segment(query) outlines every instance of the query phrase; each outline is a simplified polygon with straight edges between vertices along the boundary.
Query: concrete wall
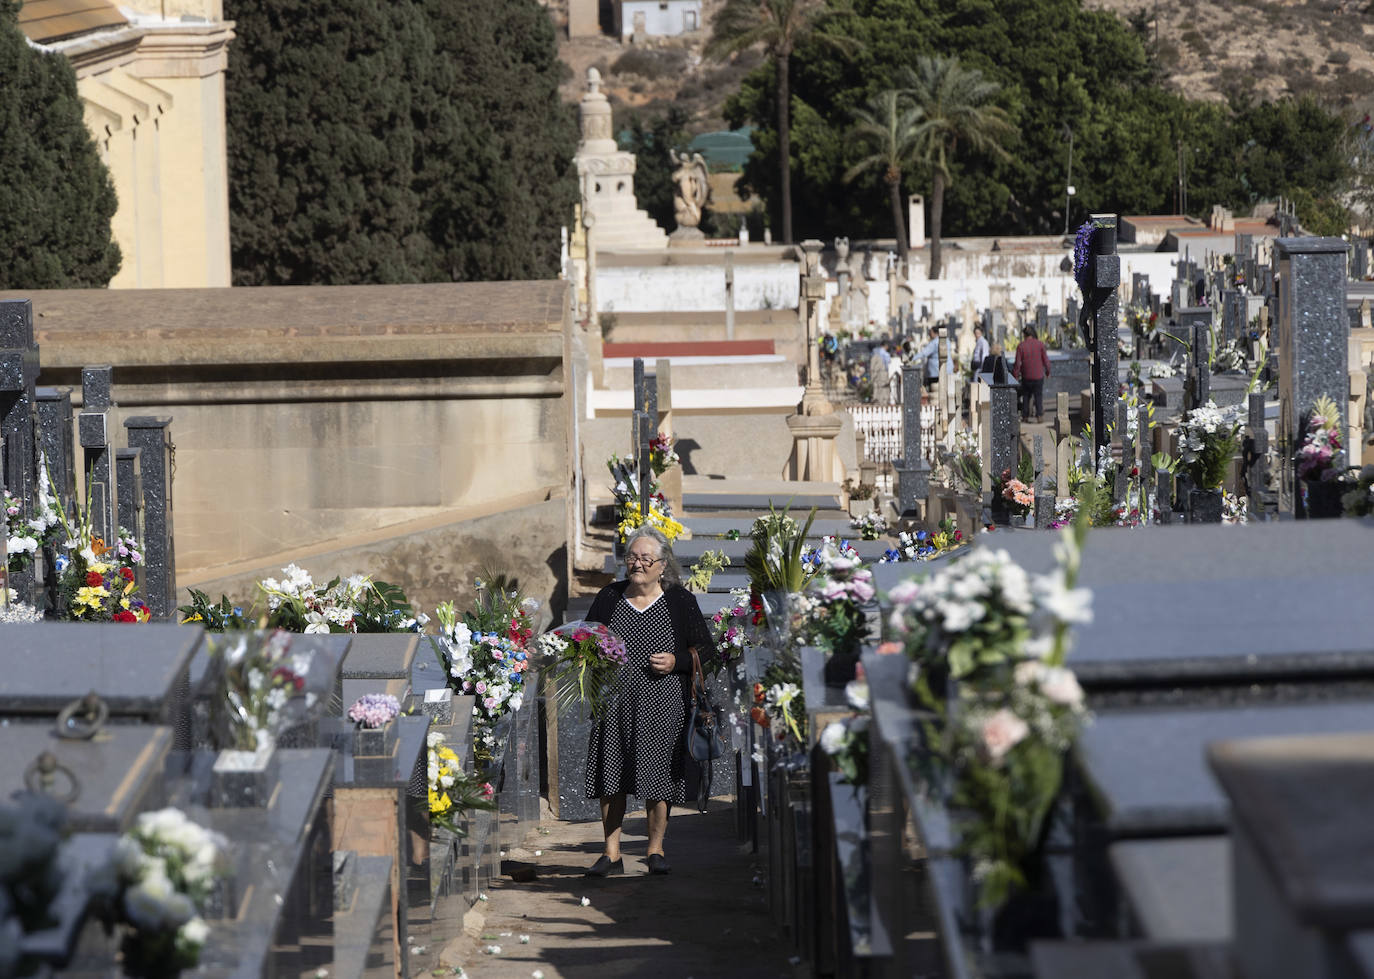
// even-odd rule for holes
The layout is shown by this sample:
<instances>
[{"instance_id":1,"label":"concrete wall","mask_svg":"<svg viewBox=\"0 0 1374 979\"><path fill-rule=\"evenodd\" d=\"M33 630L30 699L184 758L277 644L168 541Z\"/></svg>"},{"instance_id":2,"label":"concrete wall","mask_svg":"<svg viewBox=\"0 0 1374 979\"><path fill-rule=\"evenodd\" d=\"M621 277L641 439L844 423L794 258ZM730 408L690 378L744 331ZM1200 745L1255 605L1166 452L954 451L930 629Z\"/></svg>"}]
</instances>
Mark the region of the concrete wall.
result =
<instances>
[{"instance_id":1,"label":"concrete wall","mask_svg":"<svg viewBox=\"0 0 1374 979\"><path fill-rule=\"evenodd\" d=\"M662 256L654 256L643 266L598 267L596 275L597 308L599 312L665 312L720 311L726 308L724 264L696 265L662 265ZM799 272L795 261L761 264L737 264L735 270L735 310L796 309L799 301Z\"/></svg>"},{"instance_id":2,"label":"concrete wall","mask_svg":"<svg viewBox=\"0 0 1374 979\"><path fill-rule=\"evenodd\" d=\"M119 415L171 415L175 458L173 501L179 578L205 581L281 564L312 550L332 551L535 502L560 494L567 483L568 410L563 364L569 286L561 282L202 290L57 291L32 293L42 364L41 384L79 387L82 365L112 363Z\"/></svg>"}]
</instances>

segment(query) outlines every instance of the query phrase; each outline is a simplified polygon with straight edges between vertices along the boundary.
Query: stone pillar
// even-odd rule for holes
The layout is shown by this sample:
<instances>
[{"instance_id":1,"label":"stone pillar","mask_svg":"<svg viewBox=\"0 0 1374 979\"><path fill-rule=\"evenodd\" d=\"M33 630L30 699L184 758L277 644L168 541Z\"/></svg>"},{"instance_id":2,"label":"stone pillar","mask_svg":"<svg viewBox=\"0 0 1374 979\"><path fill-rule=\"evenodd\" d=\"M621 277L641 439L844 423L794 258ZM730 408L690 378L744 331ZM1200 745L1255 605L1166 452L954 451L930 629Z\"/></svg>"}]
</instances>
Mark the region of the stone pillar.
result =
<instances>
[{"instance_id":1,"label":"stone pillar","mask_svg":"<svg viewBox=\"0 0 1374 979\"><path fill-rule=\"evenodd\" d=\"M820 319L820 304L825 296L826 279L820 266L820 254L824 243L815 239L808 239L802 243L804 262L802 267L801 296L805 309L807 362L806 385L800 412L806 415L831 415L834 408L826 398L821 377L818 340L821 332Z\"/></svg>"},{"instance_id":2,"label":"stone pillar","mask_svg":"<svg viewBox=\"0 0 1374 979\"><path fill-rule=\"evenodd\" d=\"M1055 507L1055 497L1048 492L1045 475L1044 440L1042 435L1037 434L1033 438L1033 451L1034 473L1033 491L1035 500L1034 507L1034 520L1037 529L1047 529L1054 519Z\"/></svg>"},{"instance_id":3,"label":"stone pillar","mask_svg":"<svg viewBox=\"0 0 1374 979\"><path fill-rule=\"evenodd\" d=\"M1118 334L1120 259L1117 253L1117 217L1113 214L1096 214L1091 217L1095 228L1090 273L1094 290L1100 300L1092 317L1093 359L1092 365L1094 454L1097 446L1110 444L1107 427L1115 419L1119 385L1118 366Z\"/></svg>"},{"instance_id":4,"label":"stone pillar","mask_svg":"<svg viewBox=\"0 0 1374 979\"><path fill-rule=\"evenodd\" d=\"M826 482L843 481L844 476L836 452L836 439L843 426L842 418L833 413L820 415L792 414L785 419L793 438L793 449L784 473L785 479Z\"/></svg>"},{"instance_id":5,"label":"stone pillar","mask_svg":"<svg viewBox=\"0 0 1374 979\"><path fill-rule=\"evenodd\" d=\"M672 407L671 362L665 358L657 359L655 371L657 415L657 430L659 434L672 437L674 433ZM680 519L683 515L683 475L681 465L666 471L660 479L660 491L667 501L674 515Z\"/></svg>"},{"instance_id":6,"label":"stone pillar","mask_svg":"<svg viewBox=\"0 0 1374 979\"><path fill-rule=\"evenodd\" d=\"M74 453L74 423L70 388L41 387L36 389L36 439L41 458L45 461L54 495L61 503L65 512L70 512L76 495L76 471Z\"/></svg>"},{"instance_id":7,"label":"stone pillar","mask_svg":"<svg viewBox=\"0 0 1374 979\"><path fill-rule=\"evenodd\" d=\"M26 518L31 515L36 484L36 453L34 420L39 351L33 334L31 301L25 299L0 301L0 445L4 446L0 460L0 481L19 501ZM35 602L36 586L35 564L31 565L10 577L9 586L15 590L21 602Z\"/></svg>"},{"instance_id":8,"label":"stone pillar","mask_svg":"<svg viewBox=\"0 0 1374 979\"><path fill-rule=\"evenodd\" d=\"M1277 449L1284 466L1280 482L1279 513L1303 515L1295 458L1314 403L1320 396L1330 397L1340 409L1339 432L1343 445L1348 445L1347 415L1349 392L1348 359L1349 318L1346 309L1346 270L1348 243L1336 237L1279 238L1276 243L1280 277L1279 300L1279 389L1280 411Z\"/></svg>"},{"instance_id":9,"label":"stone pillar","mask_svg":"<svg viewBox=\"0 0 1374 979\"><path fill-rule=\"evenodd\" d=\"M117 498L118 526L134 535L141 543L145 537L142 524L141 449L131 448L117 448L115 452L116 483L120 490ZM145 576L143 567L135 567L135 582L142 588Z\"/></svg>"},{"instance_id":10,"label":"stone pillar","mask_svg":"<svg viewBox=\"0 0 1374 979\"><path fill-rule=\"evenodd\" d=\"M83 409L78 417L78 433L83 452L83 469L86 475L85 496L93 534L109 544L118 537L117 497L118 493L114 453L115 448L111 428L116 413L112 395L112 366L84 367L82 375Z\"/></svg>"},{"instance_id":11,"label":"stone pillar","mask_svg":"<svg viewBox=\"0 0 1374 979\"><path fill-rule=\"evenodd\" d=\"M129 447L140 449L140 458L145 559L143 596L154 619L170 619L176 611L176 571L173 517L173 473L175 448L171 441L169 427L172 420L170 416L136 416L123 420Z\"/></svg>"},{"instance_id":12,"label":"stone pillar","mask_svg":"<svg viewBox=\"0 0 1374 979\"><path fill-rule=\"evenodd\" d=\"M911 249L920 249L925 247L925 222L924 199L922 195L908 195L908 220L909 244Z\"/></svg>"},{"instance_id":13,"label":"stone pillar","mask_svg":"<svg viewBox=\"0 0 1374 979\"><path fill-rule=\"evenodd\" d=\"M888 321L891 325L896 321L898 313L897 289L898 279L897 257L895 253L889 253L887 259L887 266L886 273L888 296Z\"/></svg>"},{"instance_id":14,"label":"stone pillar","mask_svg":"<svg viewBox=\"0 0 1374 979\"><path fill-rule=\"evenodd\" d=\"M735 283L733 259L733 251L727 250L725 254L724 272L725 276L725 304L726 308L725 331L725 337L728 342L735 339Z\"/></svg>"},{"instance_id":15,"label":"stone pillar","mask_svg":"<svg viewBox=\"0 0 1374 979\"><path fill-rule=\"evenodd\" d=\"M895 476L895 490L897 509L902 515L920 518L924 516L923 509L928 500L931 468L922 451L921 398L924 375L924 363L902 365L902 446L901 457L893 461Z\"/></svg>"},{"instance_id":16,"label":"stone pillar","mask_svg":"<svg viewBox=\"0 0 1374 979\"><path fill-rule=\"evenodd\" d=\"M1019 385L1007 375L1004 360L999 360L990 389L990 478L999 478L1008 469L1014 477L1017 470L1020 440L1020 414L1018 406ZM1009 512L1003 501L994 496L992 507L994 521L1005 526L1009 521Z\"/></svg>"},{"instance_id":17,"label":"stone pillar","mask_svg":"<svg viewBox=\"0 0 1374 979\"><path fill-rule=\"evenodd\" d=\"M837 259L836 269L837 291L836 301L839 307L839 319L842 328L847 330L850 324L851 306L850 287L851 269L848 261L849 251L849 239L845 237L837 237L834 242Z\"/></svg>"}]
</instances>

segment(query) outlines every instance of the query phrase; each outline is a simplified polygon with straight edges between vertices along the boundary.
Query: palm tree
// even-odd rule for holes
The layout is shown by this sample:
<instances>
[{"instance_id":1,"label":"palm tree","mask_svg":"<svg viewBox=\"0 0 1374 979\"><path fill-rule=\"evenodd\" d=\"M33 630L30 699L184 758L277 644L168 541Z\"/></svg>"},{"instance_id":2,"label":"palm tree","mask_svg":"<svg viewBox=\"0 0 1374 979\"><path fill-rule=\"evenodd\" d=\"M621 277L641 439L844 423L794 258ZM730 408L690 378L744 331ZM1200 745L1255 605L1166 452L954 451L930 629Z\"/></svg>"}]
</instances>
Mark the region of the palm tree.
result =
<instances>
[{"instance_id":1,"label":"palm tree","mask_svg":"<svg viewBox=\"0 0 1374 979\"><path fill-rule=\"evenodd\" d=\"M832 12L828 0L727 0L712 20L712 36L706 47L707 56L720 59L760 44L774 62L777 82L777 121L781 186L782 238L784 243L793 243L790 173L790 59L797 46L819 22ZM828 42L840 46L846 45L846 39L826 36Z\"/></svg>"},{"instance_id":2,"label":"palm tree","mask_svg":"<svg viewBox=\"0 0 1374 979\"><path fill-rule=\"evenodd\" d=\"M874 168L882 168L884 180L889 190L896 236L896 251L901 256L906 256L908 244L902 210L901 184L904 170L908 168L920 150L921 112L900 89L888 89L879 93L870 100L868 108L854 110L856 134L877 149L856 163L843 174L843 181L848 184L861 173Z\"/></svg>"},{"instance_id":3,"label":"palm tree","mask_svg":"<svg viewBox=\"0 0 1374 979\"><path fill-rule=\"evenodd\" d=\"M920 56L914 72L909 69L903 74L905 85L921 115L918 133L921 157L932 167L931 218L931 256L929 279L939 279L941 267L941 231L944 191L953 179L950 165L962 140L977 151L1007 157L1002 143L1016 136L1018 131L1002 107L991 104L1000 89L997 83L984 77L980 70L963 67L957 58Z\"/></svg>"}]
</instances>

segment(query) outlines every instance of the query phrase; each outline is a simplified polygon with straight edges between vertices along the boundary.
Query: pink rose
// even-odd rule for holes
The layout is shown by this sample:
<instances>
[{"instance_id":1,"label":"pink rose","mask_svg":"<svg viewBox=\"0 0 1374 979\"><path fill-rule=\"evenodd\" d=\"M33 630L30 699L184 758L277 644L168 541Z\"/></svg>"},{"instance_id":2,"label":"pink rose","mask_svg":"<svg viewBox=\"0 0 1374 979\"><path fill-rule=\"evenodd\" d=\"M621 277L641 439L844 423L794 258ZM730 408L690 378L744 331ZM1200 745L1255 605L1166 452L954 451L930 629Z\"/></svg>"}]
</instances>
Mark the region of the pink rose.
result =
<instances>
[{"instance_id":1,"label":"pink rose","mask_svg":"<svg viewBox=\"0 0 1374 979\"><path fill-rule=\"evenodd\" d=\"M489 710L495 709L497 705L495 698L487 697L483 702L485 707Z\"/></svg>"},{"instance_id":2,"label":"pink rose","mask_svg":"<svg viewBox=\"0 0 1374 979\"><path fill-rule=\"evenodd\" d=\"M487 686L484 681L477 681L475 688L476 693L480 695L485 693L487 689Z\"/></svg>"},{"instance_id":3,"label":"pink rose","mask_svg":"<svg viewBox=\"0 0 1374 979\"><path fill-rule=\"evenodd\" d=\"M983 722L981 732L984 748L993 764L1000 764L1006 754L1029 734L1029 728L1026 722L1006 708L1001 708Z\"/></svg>"}]
</instances>

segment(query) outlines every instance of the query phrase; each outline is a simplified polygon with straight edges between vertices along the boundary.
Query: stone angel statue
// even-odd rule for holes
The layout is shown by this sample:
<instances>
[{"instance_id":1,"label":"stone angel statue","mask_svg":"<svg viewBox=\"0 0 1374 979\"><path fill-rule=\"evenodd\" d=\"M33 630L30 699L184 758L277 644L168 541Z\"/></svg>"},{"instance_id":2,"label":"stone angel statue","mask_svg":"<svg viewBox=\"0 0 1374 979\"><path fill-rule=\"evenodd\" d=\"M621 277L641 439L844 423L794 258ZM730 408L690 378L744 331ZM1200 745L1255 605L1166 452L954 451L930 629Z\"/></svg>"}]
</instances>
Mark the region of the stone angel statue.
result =
<instances>
[{"instance_id":1,"label":"stone angel statue","mask_svg":"<svg viewBox=\"0 0 1374 979\"><path fill-rule=\"evenodd\" d=\"M677 233L695 231L700 234L698 227L710 195L707 166L701 153L679 153L675 150L670 150L671 158L677 167L672 176L674 184L674 202L675 218L678 226Z\"/></svg>"}]
</instances>

